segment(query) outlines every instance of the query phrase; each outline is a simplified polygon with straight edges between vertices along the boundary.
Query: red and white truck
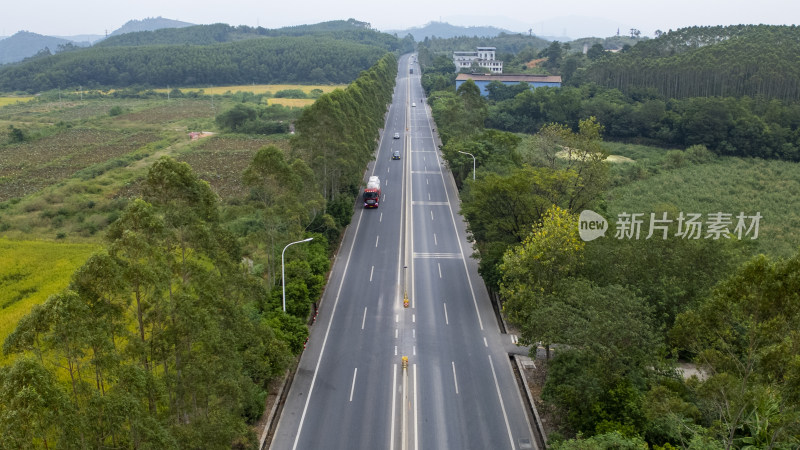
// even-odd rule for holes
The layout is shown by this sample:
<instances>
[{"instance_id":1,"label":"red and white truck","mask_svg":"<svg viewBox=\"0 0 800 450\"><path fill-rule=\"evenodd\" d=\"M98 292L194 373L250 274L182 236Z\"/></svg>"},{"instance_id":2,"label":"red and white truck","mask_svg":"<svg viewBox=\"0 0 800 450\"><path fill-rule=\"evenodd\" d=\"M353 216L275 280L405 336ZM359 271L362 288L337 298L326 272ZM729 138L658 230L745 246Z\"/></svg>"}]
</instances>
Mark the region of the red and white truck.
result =
<instances>
[{"instance_id":1,"label":"red and white truck","mask_svg":"<svg viewBox=\"0 0 800 450\"><path fill-rule=\"evenodd\" d=\"M363 194L364 204L364 208L378 208L381 195L380 179L376 176L370 176Z\"/></svg>"}]
</instances>

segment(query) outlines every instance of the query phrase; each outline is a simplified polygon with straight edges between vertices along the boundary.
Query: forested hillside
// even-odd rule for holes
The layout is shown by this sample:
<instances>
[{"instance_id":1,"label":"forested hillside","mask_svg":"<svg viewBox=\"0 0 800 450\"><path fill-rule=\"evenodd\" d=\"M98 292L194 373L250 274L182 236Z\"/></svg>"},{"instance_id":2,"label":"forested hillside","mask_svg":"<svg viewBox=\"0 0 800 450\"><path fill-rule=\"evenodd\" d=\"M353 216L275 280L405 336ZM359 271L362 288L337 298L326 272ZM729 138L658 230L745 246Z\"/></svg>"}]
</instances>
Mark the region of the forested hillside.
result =
<instances>
[{"instance_id":1,"label":"forested hillside","mask_svg":"<svg viewBox=\"0 0 800 450\"><path fill-rule=\"evenodd\" d=\"M585 71L582 81L589 81L629 93L637 90L652 89L667 98L682 98L704 96L760 96L792 101L800 99L800 67L797 63L797 56L800 52L800 29L796 26L741 25L724 27L692 27L669 32L656 39L640 42L625 53L605 55Z\"/></svg>"},{"instance_id":2,"label":"forested hillside","mask_svg":"<svg viewBox=\"0 0 800 450\"><path fill-rule=\"evenodd\" d=\"M453 51L474 51L477 46L492 46L496 48L498 59L502 59L500 55L505 53L516 54L524 49L532 48L538 50L544 49L549 45L549 41L535 36L529 36L522 34L513 34L501 33L495 37L462 36L450 38L425 38L420 44L433 53L448 52L451 56Z\"/></svg>"},{"instance_id":3,"label":"forested hillside","mask_svg":"<svg viewBox=\"0 0 800 450\"><path fill-rule=\"evenodd\" d=\"M387 51L411 51L414 41L404 40L371 29L368 24L351 19L347 21L339 21L270 30L262 28L234 27L224 24L204 25L129 33L112 37L90 48L35 58L0 68L0 91L15 91L38 92L54 89L145 87L231 85L239 84L314 83L344 84L354 80L360 72L370 67Z\"/></svg>"},{"instance_id":4,"label":"forested hillside","mask_svg":"<svg viewBox=\"0 0 800 450\"><path fill-rule=\"evenodd\" d=\"M98 43L94 47L110 47L156 45L176 45L180 44L203 45L267 37L276 37L323 36L330 39L356 42L368 45L377 46L389 51L397 50L400 42L393 36L370 29L369 24L351 19L347 21L332 21L309 25L303 25L273 29L268 29L260 27L238 26L233 26L221 23L209 25L198 25L181 28L165 28L152 31L135 32L112 36Z\"/></svg>"},{"instance_id":5,"label":"forested hillside","mask_svg":"<svg viewBox=\"0 0 800 450\"><path fill-rule=\"evenodd\" d=\"M61 88L123 87L133 85L156 87L177 86L202 86L226 84L277 83L347 83L356 78L359 73L372 65L385 53L385 49L346 41L336 41L321 37L281 38L259 39L206 46L188 46L184 45L133 47L110 47L63 53L4 68L0 73L0 90L33 92Z\"/></svg>"}]
</instances>

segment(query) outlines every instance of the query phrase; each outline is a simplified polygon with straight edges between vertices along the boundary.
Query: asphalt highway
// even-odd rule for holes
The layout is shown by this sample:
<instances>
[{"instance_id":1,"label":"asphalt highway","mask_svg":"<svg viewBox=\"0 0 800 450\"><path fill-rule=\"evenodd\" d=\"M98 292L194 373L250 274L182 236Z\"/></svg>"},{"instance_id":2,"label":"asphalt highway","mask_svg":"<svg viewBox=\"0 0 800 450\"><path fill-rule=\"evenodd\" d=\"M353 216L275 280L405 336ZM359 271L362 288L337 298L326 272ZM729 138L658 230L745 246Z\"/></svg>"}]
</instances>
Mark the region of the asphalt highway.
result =
<instances>
[{"instance_id":1,"label":"asphalt highway","mask_svg":"<svg viewBox=\"0 0 800 450\"><path fill-rule=\"evenodd\" d=\"M510 337L501 333L466 236L455 185L438 151L432 118L420 83L418 66L413 55L400 57L397 84L375 160L364 175L381 178L382 198L378 209L357 208L333 267L310 338L289 391L271 449L516 449L535 448L530 426L508 357ZM391 159L393 150L400 150L400 160Z\"/></svg>"}]
</instances>

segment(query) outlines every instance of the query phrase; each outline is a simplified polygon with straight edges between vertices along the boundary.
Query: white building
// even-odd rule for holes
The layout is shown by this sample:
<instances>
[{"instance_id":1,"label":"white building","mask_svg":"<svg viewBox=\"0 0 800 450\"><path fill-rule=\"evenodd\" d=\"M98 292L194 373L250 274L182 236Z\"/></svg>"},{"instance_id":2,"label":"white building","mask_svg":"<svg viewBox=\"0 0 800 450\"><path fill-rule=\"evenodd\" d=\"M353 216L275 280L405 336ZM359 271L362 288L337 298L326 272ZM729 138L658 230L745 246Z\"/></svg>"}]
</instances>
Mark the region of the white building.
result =
<instances>
[{"instance_id":1,"label":"white building","mask_svg":"<svg viewBox=\"0 0 800 450\"><path fill-rule=\"evenodd\" d=\"M477 51L457 51L453 53L453 59L457 72L465 68L470 69L474 63L480 67L489 69L491 73L503 74L503 62L495 59L496 47L477 47Z\"/></svg>"}]
</instances>

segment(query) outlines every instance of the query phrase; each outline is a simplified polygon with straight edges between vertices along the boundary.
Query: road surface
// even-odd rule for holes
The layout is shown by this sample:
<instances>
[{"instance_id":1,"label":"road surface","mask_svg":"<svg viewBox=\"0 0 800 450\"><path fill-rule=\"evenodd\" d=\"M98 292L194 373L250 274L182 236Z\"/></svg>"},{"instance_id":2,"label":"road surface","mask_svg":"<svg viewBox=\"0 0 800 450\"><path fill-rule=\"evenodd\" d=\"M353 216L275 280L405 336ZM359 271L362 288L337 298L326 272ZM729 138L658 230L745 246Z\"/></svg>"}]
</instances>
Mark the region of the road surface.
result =
<instances>
[{"instance_id":1,"label":"road surface","mask_svg":"<svg viewBox=\"0 0 800 450\"><path fill-rule=\"evenodd\" d=\"M383 195L379 208L366 210L358 207L346 234L325 291L317 319L290 390L270 448L274 449L514 449L535 448L529 424L509 360L510 337L501 332L466 238L455 186L438 153L430 114L419 79L418 65L412 54L400 57L397 84L376 157L365 176L380 176ZM399 150L402 158L392 161L392 151ZM405 292L410 302L404 307Z\"/></svg>"}]
</instances>

